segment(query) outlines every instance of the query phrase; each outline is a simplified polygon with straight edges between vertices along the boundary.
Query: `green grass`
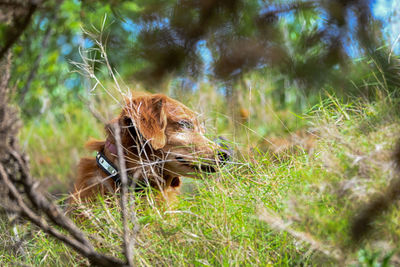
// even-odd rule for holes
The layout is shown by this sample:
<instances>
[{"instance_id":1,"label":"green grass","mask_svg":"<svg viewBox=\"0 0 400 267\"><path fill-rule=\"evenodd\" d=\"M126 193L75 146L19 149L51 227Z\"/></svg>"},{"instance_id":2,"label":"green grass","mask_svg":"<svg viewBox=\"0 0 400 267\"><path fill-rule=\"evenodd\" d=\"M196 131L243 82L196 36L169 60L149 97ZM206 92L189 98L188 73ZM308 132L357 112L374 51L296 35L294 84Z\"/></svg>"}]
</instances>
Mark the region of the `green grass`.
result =
<instances>
[{"instance_id":1,"label":"green grass","mask_svg":"<svg viewBox=\"0 0 400 267\"><path fill-rule=\"evenodd\" d=\"M344 104L334 97L328 97L301 116L287 115L292 125L310 125L318 136L313 153L308 153L299 148L293 153L274 155L257 146L261 138L269 135L255 134L246 127L269 122L256 113L253 122L243 123L232 137L237 147L236 163L227 166L215 174L199 180L185 179L185 191L174 208L170 209L150 204L141 196L132 204L137 214L136 221L131 221L131 229L138 225L137 240L134 256L135 264L142 266L254 266L336 266L348 265L359 266L387 266L391 260L393 265L400 255L397 243L400 237L400 213L396 209L374 222L375 229L368 240L357 246L353 244L349 236L349 223L362 204L377 192L382 191L394 175L391 163L391 152L400 131L398 108L399 100L387 98L368 103L357 100L353 103ZM82 146L89 136L102 137L102 126L86 111L78 106L67 106L60 108L60 115L45 117L38 121L26 123L21 135L32 160L32 173L48 184L49 191L65 193L74 177L74 165L83 153ZM0 260L4 266L14 266L15 262L36 266L76 266L88 263L70 249L27 223L15 225L23 250L17 250L18 245L11 227L5 220L0 220ZM122 226L118 204L107 205L100 201L94 206L85 210L91 219L80 223L83 230L94 237L93 242L100 251L122 258L121 248ZM204 114L210 118L215 131L228 133L233 130L225 118L219 122L222 111L216 108ZM342 263L320 251L327 247L331 255L335 249L344 255ZM273 131L277 135L287 131L288 127L281 127L285 129ZM50 161L44 165L39 157L49 157ZM311 241L319 242L317 247L311 248ZM274 120L278 113L266 119ZM277 221L280 225L273 225L270 221Z\"/></svg>"},{"instance_id":2,"label":"green grass","mask_svg":"<svg viewBox=\"0 0 400 267\"><path fill-rule=\"evenodd\" d=\"M45 184L45 188L53 193L66 193L69 189L67 188L75 178L76 172L76 166L81 156L85 154L84 145L89 137L102 138L103 126L90 114L89 110L78 104L69 103L57 108L53 110L48 111L40 117L27 122L21 130L22 147L28 154L31 160L31 173Z\"/></svg>"}]
</instances>

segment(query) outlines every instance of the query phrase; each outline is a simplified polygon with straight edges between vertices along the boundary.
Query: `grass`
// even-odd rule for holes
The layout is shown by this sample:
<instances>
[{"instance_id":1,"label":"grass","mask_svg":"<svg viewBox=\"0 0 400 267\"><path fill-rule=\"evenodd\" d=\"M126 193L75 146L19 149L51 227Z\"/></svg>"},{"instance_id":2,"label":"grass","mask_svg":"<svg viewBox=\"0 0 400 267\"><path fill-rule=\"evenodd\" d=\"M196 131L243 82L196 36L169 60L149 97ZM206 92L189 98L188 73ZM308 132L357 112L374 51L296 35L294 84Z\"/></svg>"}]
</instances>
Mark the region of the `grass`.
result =
<instances>
[{"instance_id":1,"label":"grass","mask_svg":"<svg viewBox=\"0 0 400 267\"><path fill-rule=\"evenodd\" d=\"M239 126L230 124L219 98L204 92L202 96L187 97L186 103L198 110L203 110L202 116L209 119L206 124L217 133L225 133L236 146L236 164L228 165L216 174L197 180L185 179L185 192L173 209L150 204L139 196L134 204L136 221L131 221L131 229L138 226L134 257L136 265L147 266L159 265L176 266L269 266L322 266L349 265L360 266L395 265L399 262L400 250L396 245L400 237L400 212L396 209L374 222L375 229L368 240L357 246L349 238L349 225L353 217L364 203L376 193L381 192L394 176L391 160L391 152L400 131L398 108L399 100L388 97L371 102L364 102L360 100L345 104L333 96L328 96L303 115L274 111L273 107L263 106L262 98L252 97L253 103L244 103L250 110L251 117ZM85 153L81 148L89 136L102 137L102 125L93 119L89 112L79 105L65 105L56 112L25 124L21 135L24 146L31 158L33 175L40 179L52 193L67 193L74 178L75 166L79 157ZM77 266L88 263L69 248L49 237L28 223L11 225L5 220L0 220L0 262L5 266L14 266L16 262L36 266ZM118 205L106 205L104 199L85 211L91 219L80 223L83 229L94 237L93 242L99 250L121 258L122 226ZM313 133L318 136L312 153L298 146L291 150L274 155L270 150L258 144L272 135L281 136L303 125L313 128ZM337 252L342 255L340 260L335 259ZM108 201L118 201L114 198Z\"/></svg>"},{"instance_id":2,"label":"grass","mask_svg":"<svg viewBox=\"0 0 400 267\"><path fill-rule=\"evenodd\" d=\"M72 103L70 104L65 104L57 109L46 112L42 117L26 122L21 132L22 149L26 151L32 160L31 170L34 176L44 181L45 189L50 191L54 194L59 193L65 193L69 190L65 187L70 185L67 181L73 181L76 174L76 166L80 157L85 153L84 144L90 137L100 138L104 127L90 114L89 110L85 109L82 105Z\"/></svg>"}]
</instances>

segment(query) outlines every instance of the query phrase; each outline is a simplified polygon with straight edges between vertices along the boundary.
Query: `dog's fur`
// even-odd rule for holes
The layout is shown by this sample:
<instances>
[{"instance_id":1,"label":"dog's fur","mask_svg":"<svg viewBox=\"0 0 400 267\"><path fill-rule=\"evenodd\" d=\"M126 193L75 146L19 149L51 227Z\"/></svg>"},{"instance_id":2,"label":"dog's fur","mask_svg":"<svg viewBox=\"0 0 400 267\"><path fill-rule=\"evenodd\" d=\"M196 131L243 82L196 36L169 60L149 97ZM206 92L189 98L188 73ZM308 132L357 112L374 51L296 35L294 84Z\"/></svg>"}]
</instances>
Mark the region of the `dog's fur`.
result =
<instances>
[{"instance_id":1,"label":"dog's fur","mask_svg":"<svg viewBox=\"0 0 400 267\"><path fill-rule=\"evenodd\" d=\"M113 164L119 168L119 160L115 149L110 149L110 145L116 147L115 130L114 124L120 128L120 137L125 159L128 179L150 186L159 190L167 201L173 200L178 193L181 185L181 176L195 177L197 172L202 171L214 172L217 166L227 159L227 154L215 143L205 137L205 129L198 121L195 113L181 103L161 94L136 93L132 98L127 100L120 115L105 126L106 136L106 141L91 140L85 145L89 149L102 152ZM82 158L79 164L78 173L70 203L92 201L96 195L114 194L119 188L112 179L97 165L95 157L91 158Z\"/></svg>"}]
</instances>

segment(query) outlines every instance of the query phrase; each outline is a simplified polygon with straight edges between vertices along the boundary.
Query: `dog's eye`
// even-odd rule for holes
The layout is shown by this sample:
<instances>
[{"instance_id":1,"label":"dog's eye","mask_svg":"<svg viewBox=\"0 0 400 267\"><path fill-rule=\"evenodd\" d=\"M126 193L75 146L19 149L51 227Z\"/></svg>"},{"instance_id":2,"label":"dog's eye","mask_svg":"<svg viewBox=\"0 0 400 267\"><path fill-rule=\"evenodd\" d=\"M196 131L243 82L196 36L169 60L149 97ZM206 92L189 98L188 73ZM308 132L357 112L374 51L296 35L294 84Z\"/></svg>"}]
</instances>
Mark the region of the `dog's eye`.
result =
<instances>
[{"instance_id":1,"label":"dog's eye","mask_svg":"<svg viewBox=\"0 0 400 267\"><path fill-rule=\"evenodd\" d=\"M178 123L181 128L184 129L192 130L194 127L193 123L191 121L185 120L180 120Z\"/></svg>"},{"instance_id":2,"label":"dog's eye","mask_svg":"<svg viewBox=\"0 0 400 267\"><path fill-rule=\"evenodd\" d=\"M124 123L126 127L127 125L129 127L133 125L132 120L130 117L125 116L123 119L124 119Z\"/></svg>"}]
</instances>

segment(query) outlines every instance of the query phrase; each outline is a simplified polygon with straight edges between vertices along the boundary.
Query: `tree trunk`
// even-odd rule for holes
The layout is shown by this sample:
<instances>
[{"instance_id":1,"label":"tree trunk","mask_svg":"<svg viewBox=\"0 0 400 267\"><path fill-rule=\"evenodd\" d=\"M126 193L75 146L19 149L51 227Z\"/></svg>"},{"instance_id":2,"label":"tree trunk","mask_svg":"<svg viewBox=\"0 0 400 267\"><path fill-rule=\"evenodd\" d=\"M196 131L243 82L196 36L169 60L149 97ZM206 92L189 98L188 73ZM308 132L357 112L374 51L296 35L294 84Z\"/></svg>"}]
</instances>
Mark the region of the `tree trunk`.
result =
<instances>
[{"instance_id":1,"label":"tree trunk","mask_svg":"<svg viewBox=\"0 0 400 267\"><path fill-rule=\"evenodd\" d=\"M10 77L11 59L11 52L8 52L6 56L0 60L0 169L3 168L8 176L17 179L21 177L21 169L19 165L8 151L14 151L22 158L27 168L28 166L27 156L20 151L18 139L18 132L21 126L21 121L19 120L17 108L12 107L9 103L9 95L10 91L8 85ZM3 184L2 185L0 179L0 195L2 196L1 203L7 208L8 195Z\"/></svg>"}]
</instances>

